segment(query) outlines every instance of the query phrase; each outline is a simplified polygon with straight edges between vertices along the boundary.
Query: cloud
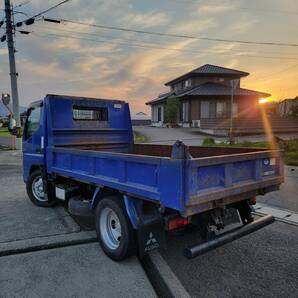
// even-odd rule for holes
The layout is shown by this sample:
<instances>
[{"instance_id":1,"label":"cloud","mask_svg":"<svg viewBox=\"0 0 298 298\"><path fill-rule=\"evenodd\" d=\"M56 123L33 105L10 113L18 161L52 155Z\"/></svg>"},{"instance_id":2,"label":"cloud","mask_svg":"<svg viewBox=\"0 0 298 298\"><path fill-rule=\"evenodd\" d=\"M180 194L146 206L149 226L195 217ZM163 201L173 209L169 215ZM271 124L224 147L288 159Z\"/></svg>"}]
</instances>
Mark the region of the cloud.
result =
<instances>
[{"instance_id":1,"label":"cloud","mask_svg":"<svg viewBox=\"0 0 298 298\"><path fill-rule=\"evenodd\" d=\"M151 11L147 13L130 13L126 15L122 18L121 23L125 24L125 26L130 27L136 27L147 28L154 27L163 26L169 23L170 19L168 15L161 12Z\"/></svg>"},{"instance_id":2,"label":"cloud","mask_svg":"<svg viewBox=\"0 0 298 298\"><path fill-rule=\"evenodd\" d=\"M227 30L233 34L238 33L243 33L248 31L255 27L259 22L259 20L255 19L248 19L244 18L246 19L239 20L227 28Z\"/></svg>"},{"instance_id":3,"label":"cloud","mask_svg":"<svg viewBox=\"0 0 298 298\"><path fill-rule=\"evenodd\" d=\"M197 13L198 13L201 15L211 15L221 14L235 10L235 8L231 5L224 5L218 4L220 5L210 4L212 5L208 4L201 5L201 3L197 9Z\"/></svg>"},{"instance_id":4,"label":"cloud","mask_svg":"<svg viewBox=\"0 0 298 298\"><path fill-rule=\"evenodd\" d=\"M7 55L8 53L8 52L7 48L0 48L0 55Z\"/></svg>"}]
</instances>

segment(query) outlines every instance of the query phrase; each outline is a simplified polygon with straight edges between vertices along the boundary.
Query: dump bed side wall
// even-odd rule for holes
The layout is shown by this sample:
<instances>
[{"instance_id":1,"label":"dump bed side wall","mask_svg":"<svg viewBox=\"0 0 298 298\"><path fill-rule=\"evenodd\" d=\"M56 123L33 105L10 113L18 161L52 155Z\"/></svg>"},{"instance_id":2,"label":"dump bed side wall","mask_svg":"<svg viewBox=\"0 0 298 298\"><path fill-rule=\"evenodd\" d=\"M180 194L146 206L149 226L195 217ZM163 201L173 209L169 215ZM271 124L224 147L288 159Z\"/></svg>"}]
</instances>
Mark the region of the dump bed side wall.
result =
<instances>
[{"instance_id":1,"label":"dump bed side wall","mask_svg":"<svg viewBox=\"0 0 298 298\"><path fill-rule=\"evenodd\" d=\"M100 186L105 186L140 197L147 200L160 201L164 206L179 210L184 210L183 185L183 161L179 160L172 160L168 158L163 158L144 156L138 156L127 154L121 154L109 152L104 152L55 147L47 147L47 158L48 172L57 174Z\"/></svg>"}]
</instances>

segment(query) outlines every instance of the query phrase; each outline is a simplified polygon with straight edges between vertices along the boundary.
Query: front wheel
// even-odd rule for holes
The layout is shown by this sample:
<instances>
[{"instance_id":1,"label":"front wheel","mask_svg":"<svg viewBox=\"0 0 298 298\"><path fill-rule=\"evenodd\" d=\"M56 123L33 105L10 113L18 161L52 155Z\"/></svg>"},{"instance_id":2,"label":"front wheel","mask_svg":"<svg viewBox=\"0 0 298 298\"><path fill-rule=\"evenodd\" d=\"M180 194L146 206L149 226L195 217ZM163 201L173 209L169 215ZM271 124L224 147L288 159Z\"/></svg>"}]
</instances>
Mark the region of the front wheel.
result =
<instances>
[{"instance_id":1,"label":"front wheel","mask_svg":"<svg viewBox=\"0 0 298 298\"><path fill-rule=\"evenodd\" d=\"M26 184L27 193L29 197L33 204L34 204L41 207L50 207L56 202L53 200L49 200L45 195L44 191L42 175L41 171L37 170L31 173L28 180Z\"/></svg>"},{"instance_id":2,"label":"front wheel","mask_svg":"<svg viewBox=\"0 0 298 298\"><path fill-rule=\"evenodd\" d=\"M120 261L136 253L135 244L135 235L129 219L126 213L125 207L122 198L114 196L104 198L100 201L96 209L95 218L96 231L99 242L104 252L111 258L117 261Z\"/></svg>"}]
</instances>

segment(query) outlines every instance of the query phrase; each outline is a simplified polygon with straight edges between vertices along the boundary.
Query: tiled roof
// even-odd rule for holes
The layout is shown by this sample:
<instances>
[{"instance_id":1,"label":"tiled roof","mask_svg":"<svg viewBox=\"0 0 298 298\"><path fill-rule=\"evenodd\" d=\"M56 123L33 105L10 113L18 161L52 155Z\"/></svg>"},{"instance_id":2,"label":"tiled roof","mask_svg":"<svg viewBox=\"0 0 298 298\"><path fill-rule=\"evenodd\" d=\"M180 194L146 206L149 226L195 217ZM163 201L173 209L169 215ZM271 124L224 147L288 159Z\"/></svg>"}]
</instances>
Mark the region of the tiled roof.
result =
<instances>
[{"instance_id":1,"label":"tiled roof","mask_svg":"<svg viewBox=\"0 0 298 298\"><path fill-rule=\"evenodd\" d=\"M187 90L181 90L178 92L169 92L167 96L159 97L153 100L146 103L146 104L150 104L164 101L168 98L172 96L180 97L187 96L227 96L231 95L231 87L222 84L210 82L207 82L207 83L191 88ZM242 88L238 88L234 90L234 95L237 96L249 96L268 97L271 95L270 94Z\"/></svg>"},{"instance_id":2,"label":"tiled roof","mask_svg":"<svg viewBox=\"0 0 298 298\"><path fill-rule=\"evenodd\" d=\"M212 75L231 76L235 76L240 77L247 76L250 74L249 73L233 69L223 67L209 64L206 64L193 70L166 83L165 85L169 85L175 82L180 80L191 76L192 75L208 75L208 76Z\"/></svg>"},{"instance_id":3,"label":"tiled roof","mask_svg":"<svg viewBox=\"0 0 298 298\"><path fill-rule=\"evenodd\" d=\"M222 84L209 82L204 84L203 84L183 93L178 96L180 97L186 95L195 95L199 96L210 95L231 95L231 87ZM254 96L269 97L270 95L271 94L256 91L242 88L238 88L234 90L234 95L237 96Z\"/></svg>"}]
</instances>

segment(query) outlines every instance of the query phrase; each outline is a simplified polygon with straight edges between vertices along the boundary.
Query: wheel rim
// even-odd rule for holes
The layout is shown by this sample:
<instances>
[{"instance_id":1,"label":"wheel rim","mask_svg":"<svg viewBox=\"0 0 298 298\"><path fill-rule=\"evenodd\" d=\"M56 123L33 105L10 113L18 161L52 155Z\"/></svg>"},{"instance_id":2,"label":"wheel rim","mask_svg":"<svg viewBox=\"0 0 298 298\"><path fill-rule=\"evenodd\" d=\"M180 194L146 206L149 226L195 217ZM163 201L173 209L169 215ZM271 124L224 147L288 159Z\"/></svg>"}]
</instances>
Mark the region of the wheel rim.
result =
<instances>
[{"instance_id":1,"label":"wheel rim","mask_svg":"<svg viewBox=\"0 0 298 298\"><path fill-rule=\"evenodd\" d=\"M114 250L118 248L120 244L122 234L120 221L116 213L110 208L106 207L102 211L100 215L99 224L101 236L102 239L105 244L109 249Z\"/></svg>"},{"instance_id":2,"label":"wheel rim","mask_svg":"<svg viewBox=\"0 0 298 298\"><path fill-rule=\"evenodd\" d=\"M48 200L45 198L43 186L43 181L41 176L36 176L33 181L32 184L32 192L34 196L36 199L37 200L41 202L45 202Z\"/></svg>"}]
</instances>

